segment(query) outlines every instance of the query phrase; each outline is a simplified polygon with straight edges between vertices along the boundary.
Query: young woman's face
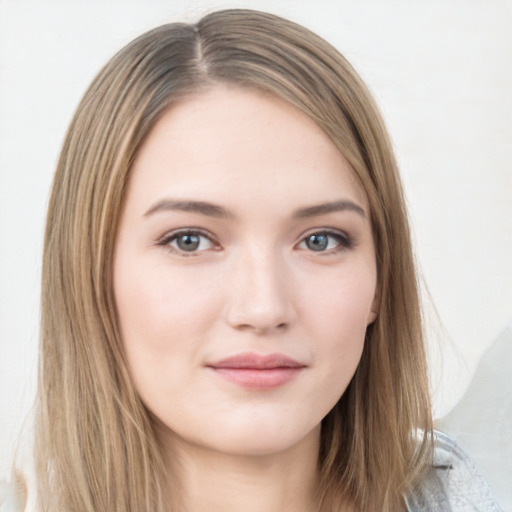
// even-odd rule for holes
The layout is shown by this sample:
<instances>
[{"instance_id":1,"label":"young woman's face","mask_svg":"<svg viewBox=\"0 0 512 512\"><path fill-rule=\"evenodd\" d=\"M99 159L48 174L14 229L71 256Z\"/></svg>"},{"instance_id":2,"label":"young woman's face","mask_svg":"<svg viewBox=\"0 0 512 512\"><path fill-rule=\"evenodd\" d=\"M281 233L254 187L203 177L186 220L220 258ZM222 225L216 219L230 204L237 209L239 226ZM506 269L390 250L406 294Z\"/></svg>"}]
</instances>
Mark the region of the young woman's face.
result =
<instances>
[{"instance_id":1,"label":"young woman's face","mask_svg":"<svg viewBox=\"0 0 512 512\"><path fill-rule=\"evenodd\" d=\"M374 298L376 291L376 265L367 200L348 164L324 132L309 118L290 105L274 97L238 88L220 87L188 98L169 109L151 132L135 162L116 241L114 289L126 355L137 391L150 411L184 443L232 454L267 454L284 450L308 439L318 439L320 422L343 394L360 361L367 326L374 318Z\"/></svg>"}]
</instances>

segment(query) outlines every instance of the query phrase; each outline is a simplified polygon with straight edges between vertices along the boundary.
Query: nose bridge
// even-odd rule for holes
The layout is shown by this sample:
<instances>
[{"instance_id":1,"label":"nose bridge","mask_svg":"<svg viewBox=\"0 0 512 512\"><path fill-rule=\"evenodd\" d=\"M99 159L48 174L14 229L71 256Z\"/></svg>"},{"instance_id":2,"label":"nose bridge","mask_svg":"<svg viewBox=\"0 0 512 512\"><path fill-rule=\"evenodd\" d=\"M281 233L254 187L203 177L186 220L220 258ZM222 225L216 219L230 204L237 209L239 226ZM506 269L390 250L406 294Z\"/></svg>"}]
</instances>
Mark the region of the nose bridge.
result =
<instances>
[{"instance_id":1,"label":"nose bridge","mask_svg":"<svg viewBox=\"0 0 512 512\"><path fill-rule=\"evenodd\" d=\"M236 260L233 278L231 282L232 290L229 307L229 321L234 327L252 329L256 331L266 331L277 328L282 328L292 321L293 306L291 302L289 272L283 257L274 247L257 244L242 249Z\"/></svg>"}]
</instances>

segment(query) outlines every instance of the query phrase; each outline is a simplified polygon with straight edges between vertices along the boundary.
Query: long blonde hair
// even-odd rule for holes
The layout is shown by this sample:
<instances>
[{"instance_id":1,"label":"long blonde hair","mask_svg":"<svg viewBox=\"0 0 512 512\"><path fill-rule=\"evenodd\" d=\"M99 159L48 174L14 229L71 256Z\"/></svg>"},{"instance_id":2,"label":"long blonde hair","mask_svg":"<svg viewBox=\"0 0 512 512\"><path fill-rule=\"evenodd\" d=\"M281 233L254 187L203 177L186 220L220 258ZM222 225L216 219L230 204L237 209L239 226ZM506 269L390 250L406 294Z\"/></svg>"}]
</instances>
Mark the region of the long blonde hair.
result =
<instances>
[{"instance_id":1,"label":"long blonde hair","mask_svg":"<svg viewBox=\"0 0 512 512\"><path fill-rule=\"evenodd\" d=\"M161 461L154 423L132 385L123 351L112 287L112 260L117 227L132 164L143 141L162 113L183 97L221 82L258 89L281 97L303 111L325 131L348 160L366 192L370 206L378 268L379 314L368 330L362 359L350 386L322 423L319 507L335 511L348 497L359 510L396 510L403 506L403 496L417 481L431 454L431 418L417 284L403 193L392 148L380 114L365 85L344 57L324 40L302 27L274 15L247 10L229 10L211 13L193 25L177 23L162 26L144 34L120 51L100 72L84 95L69 128L55 174L47 221L43 263L41 344L35 456L41 510L84 512L107 510L164 512L173 508L164 489L170 477ZM419 428L428 433L419 440L413 435Z\"/></svg>"}]
</instances>

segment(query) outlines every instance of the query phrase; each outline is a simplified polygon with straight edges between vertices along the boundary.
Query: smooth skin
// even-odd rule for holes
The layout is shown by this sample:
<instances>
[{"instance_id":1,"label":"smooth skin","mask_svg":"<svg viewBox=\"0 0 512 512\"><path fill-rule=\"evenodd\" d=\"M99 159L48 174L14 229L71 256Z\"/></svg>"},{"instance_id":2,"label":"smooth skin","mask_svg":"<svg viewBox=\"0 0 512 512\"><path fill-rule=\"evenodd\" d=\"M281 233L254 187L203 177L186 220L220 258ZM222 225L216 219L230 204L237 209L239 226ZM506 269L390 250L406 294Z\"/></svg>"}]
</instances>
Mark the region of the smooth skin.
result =
<instances>
[{"instance_id":1,"label":"smooth skin","mask_svg":"<svg viewBox=\"0 0 512 512\"><path fill-rule=\"evenodd\" d=\"M223 510L298 512L311 509L317 482L317 463L321 421L343 394L360 360L367 326L375 319L376 263L367 198L345 158L321 129L299 110L274 96L242 88L219 86L182 100L167 111L150 133L134 164L116 241L114 264L114 291L128 363L138 394L160 423L162 449L169 464L178 457L185 510L212 512ZM280 354L300 363L303 367L286 383L270 388L249 387L227 380L210 365L220 360L246 353L259 355Z\"/></svg>"}]
</instances>

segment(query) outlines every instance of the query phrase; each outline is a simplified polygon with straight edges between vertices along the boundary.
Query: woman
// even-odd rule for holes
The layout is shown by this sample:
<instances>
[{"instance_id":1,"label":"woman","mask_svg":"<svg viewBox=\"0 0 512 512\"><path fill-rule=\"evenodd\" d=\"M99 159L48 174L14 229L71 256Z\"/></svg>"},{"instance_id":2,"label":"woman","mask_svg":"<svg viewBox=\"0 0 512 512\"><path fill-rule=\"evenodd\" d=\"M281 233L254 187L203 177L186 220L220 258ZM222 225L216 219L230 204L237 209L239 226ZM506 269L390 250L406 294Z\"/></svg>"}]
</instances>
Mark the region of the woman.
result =
<instances>
[{"instance_id":1,"label":"woman","mask_svg":"<svg viewBox=\"0 0 512 512\"><path fill-rule=\"evenodd\" d=\"M442 436L434 444L417 287L402 189L386 130L369 92L346 60L323 40L298 25L268 14L236 10L212 13L194 25L170 24L146 33L118 53L99 74L82 99L68 132L56 173L48 214L43 267L42 334L35 451L38 506L42 510L310 510L448 510L464 493L455 494L447 475L474 471L470 463ZM475 500L496 511L483 483Z\"/></svg>"}]
</instances>

